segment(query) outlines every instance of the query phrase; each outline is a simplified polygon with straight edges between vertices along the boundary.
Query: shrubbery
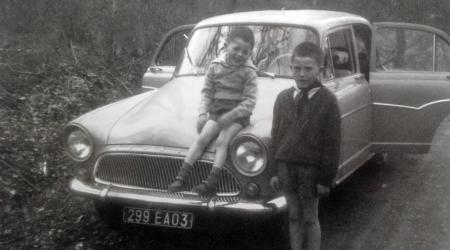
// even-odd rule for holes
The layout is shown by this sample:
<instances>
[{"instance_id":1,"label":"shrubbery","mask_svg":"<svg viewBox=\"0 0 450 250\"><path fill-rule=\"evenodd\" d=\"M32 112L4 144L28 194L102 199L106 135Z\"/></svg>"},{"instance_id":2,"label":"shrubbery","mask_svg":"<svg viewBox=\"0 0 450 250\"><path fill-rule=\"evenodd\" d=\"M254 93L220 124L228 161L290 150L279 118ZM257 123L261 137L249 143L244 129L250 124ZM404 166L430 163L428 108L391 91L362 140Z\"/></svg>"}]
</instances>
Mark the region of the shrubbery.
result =
<instances>
[{"instance_id":1,"label":"shrubbery","mask_svg":"<svg viewBox=\"0 0 450 250\"><path fill-rule=\"evenodd\" d=\"M444 0L434 0L426 5L417 0L392 1L388 0L372 1L369 5L359 0L334 1L330 0L316 1L297 1L293 0L219 1L202 0L180 1L145 0L127 1L109 0L87 1L59 0L9 0L0 2L0 93L0 221L0 244L14 242L25 249L34 244L42 248L56 248L48 242L57 240L71 242L76 241L72 233L82 230L76 225L84 221L91 222L91 217L81 217L76 213L64 215L66 209L78 210L67 203L68 191L67 182L73 171L72 163L64 156L60 136L64 124L76 117L95 108L139 92L141 78L150 60L151 55L163 33L176 26L196 22L209 16L240 10L295 8L326 8L359 13L375 21L382 19L408 21L430 24L443 28L447 27L450 5ZM410 11L401 12L406 5ZM68 231L66 240L61 234ZM411 13L415 13L419 19L415 20Z\"/></svg>"}]
</instances>

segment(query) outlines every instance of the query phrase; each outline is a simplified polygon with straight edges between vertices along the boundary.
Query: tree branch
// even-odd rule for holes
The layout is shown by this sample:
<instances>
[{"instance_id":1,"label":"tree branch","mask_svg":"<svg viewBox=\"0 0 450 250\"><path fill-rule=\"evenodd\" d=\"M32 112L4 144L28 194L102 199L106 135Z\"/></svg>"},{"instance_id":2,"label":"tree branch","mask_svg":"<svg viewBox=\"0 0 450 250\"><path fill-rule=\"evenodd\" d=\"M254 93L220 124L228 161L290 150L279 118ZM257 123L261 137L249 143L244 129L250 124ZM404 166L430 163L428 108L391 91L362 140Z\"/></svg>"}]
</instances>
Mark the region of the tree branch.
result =
<instances>
[{"instance_id":1,"label":"tree branch","mask_svg":"<svg viewBox=\"0 0 450 250\"><path fill-rule=\"evenodd\" d=\"M35 72L37 73L25 71L21 71L13 69L9 64L8 66L9 70L12 72L22 74L35 75L39 75L43 73L41 71Z\"/></svg>"},{"instance_id":2,"label":"tree branch","mask_svg":"<svg viewBox=\"0 0 450 250\"><path fill-rule=\"evenodd\" d=\"M78 64L78 60L76 55L72 41L71 39L70 41L70 45L73 58L74 58L75 64Z\"/></svg>"},{"instance_id":3,"label":"tree branch","mask_svg":"<svg viewBox=\"0 0 450 250\"><path fill-rule=\"evenodd\" d=\"M21 170L13 166L7 162L1 159L0 158L0 162L1 162L6 166L11 169L15 171L18 175L20 177L31 187L35 190L40 192L42 190L37 186L35 185L30 181L23 175L22 176Z\"/></svg>"}]
</instances>

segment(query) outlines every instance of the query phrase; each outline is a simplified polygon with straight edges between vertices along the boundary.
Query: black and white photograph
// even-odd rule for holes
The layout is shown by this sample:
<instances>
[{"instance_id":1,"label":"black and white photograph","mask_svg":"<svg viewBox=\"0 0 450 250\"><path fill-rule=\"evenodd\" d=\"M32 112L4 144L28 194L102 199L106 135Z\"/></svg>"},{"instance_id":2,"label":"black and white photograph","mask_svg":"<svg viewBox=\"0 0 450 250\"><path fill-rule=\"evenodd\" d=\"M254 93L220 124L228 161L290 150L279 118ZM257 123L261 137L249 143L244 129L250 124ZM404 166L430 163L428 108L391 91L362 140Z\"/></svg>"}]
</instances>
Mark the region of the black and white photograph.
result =
<instances>
[{"instance_id":1,"label":"black and white photograph","mask_svg":"<svg viewBox=\"0 0 450 250\"><path fill-rule=\"evenodd\" d=\"M155 250L448 250L450 244L450 0L156 0L1 0L0 5L0 249L24 250L35 249L100 250L106 249Z\"/></svg>"}]
</instances>

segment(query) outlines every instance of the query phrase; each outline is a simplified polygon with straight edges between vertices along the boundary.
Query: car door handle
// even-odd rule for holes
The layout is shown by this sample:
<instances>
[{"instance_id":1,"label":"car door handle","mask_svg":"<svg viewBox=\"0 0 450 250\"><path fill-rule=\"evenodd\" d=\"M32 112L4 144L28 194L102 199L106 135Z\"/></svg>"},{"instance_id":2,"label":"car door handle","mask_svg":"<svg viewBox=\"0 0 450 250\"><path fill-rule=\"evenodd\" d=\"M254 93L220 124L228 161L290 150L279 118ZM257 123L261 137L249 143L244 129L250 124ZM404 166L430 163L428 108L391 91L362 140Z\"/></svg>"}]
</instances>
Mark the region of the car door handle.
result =
<instances>
[{"instance_id":1,"label":"car door handle","mask_svg":"<svg viewBox=\"0 0 450 250\"><path fill-rule=\"evenodd\" d=\"M446 78L448 80L450 80L450 75L447 75Z\"/></svg>"}]
</instances>

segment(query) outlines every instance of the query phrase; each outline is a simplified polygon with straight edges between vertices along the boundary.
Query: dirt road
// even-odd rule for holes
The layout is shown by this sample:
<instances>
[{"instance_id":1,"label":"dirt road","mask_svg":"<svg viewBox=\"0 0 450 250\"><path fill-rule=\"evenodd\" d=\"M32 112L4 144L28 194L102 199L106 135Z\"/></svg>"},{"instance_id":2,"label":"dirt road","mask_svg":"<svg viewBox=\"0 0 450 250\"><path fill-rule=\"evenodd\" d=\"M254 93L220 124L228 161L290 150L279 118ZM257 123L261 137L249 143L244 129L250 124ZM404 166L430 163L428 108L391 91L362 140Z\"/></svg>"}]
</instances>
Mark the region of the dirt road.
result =
<instances>
[{"instance_id":1,"label":"dirt road","mask_svg":"<svg viewBox=\"0 0 450 250\"><path fill-rule=\"evenodd\" d=\"M439 250L450 249L450 122L448 118L436 134L431 152L424 155L410 155L398 156L388 159L386 167L378 171L362 170L342 186L338 188L331 198L322 204L322 221L325 233L323 249L416 249Z\"/></svg>"},{"instance_id":2,"label":"dirt road","mask_svg":"<svg viewBox=\"0 0 450 250\"><path fill-rule=\"evenodd\" d=\"M389 157L384 168L375 168L371 165L366 165L333 191L331 196L321 201L320 216L323 231L322 250L360 250L385 249L389 250L408 249L445 250L450 248L450 117L443 124L437 133L430 153L422 155L406 155ZM131 228L125 232L119 233L107 227L96 218L91 201L69 193L65 184L54 193L50 190L42 193L40 199L30 201L30 206L4 214L0 228L0 249L141 249L185 249L213 249L217 250L236 249L256 250L263 249L285 249L286 235L275 223L258 223L249 225L240 220L228 221L226 228L218 229L221 224L212 220L210 230L199 232L186 232L176 233L164 231L135 230ZM45 207L40 208L42 200L50 196Z\"/></svg>"},{"instance_id":3,"label":"dirt road","mask_svg":"<svg viewBox=\"0 0 450 250\"><path fill-rule=\"evenodd\" d=\"M447 119L438 131L430 154L394 156L388 158L385 166L380 169L369 165L357 172L343 184L334 190L332 196L322 201L320 208L323 237L322 249L336 250L399 249L416 249L439 250L450 249L450 119ZM117 234L113 237L105 232L97 236L97 243L105 241L101 237L108 235L109 245L116 248L149 249L281 249L284 235L276 228L257 226L249 229L247 233L212 234L208 232L198 233L193 232L177 234L169 233L150 233L140 230L135 233L123 235ZM106 245L93 243L88 240L84 246L81 240L81 247L100 249ZM234 228L242 228L242 224L236 220L227 230L233 232ZM217 229L217 225L212 225L212 232Z\"/></svg>"}]
</instances>

